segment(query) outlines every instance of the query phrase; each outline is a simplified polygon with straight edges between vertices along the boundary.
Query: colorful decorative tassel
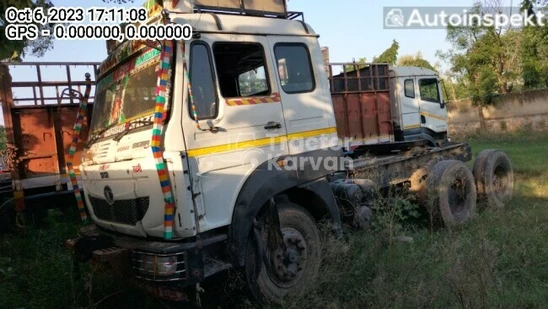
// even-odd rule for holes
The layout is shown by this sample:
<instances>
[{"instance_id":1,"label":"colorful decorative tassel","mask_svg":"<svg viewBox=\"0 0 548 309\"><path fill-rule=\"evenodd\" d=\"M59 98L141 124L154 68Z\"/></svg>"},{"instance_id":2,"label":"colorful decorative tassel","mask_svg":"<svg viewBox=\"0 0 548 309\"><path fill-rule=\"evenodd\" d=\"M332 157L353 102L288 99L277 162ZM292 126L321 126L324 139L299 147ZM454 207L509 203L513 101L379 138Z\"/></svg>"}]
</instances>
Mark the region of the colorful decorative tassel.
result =
<instances>
[{"instance_id":1,"label":"colorful decorative tassel","mask_svg":"<svg viewBox=\"0 0 548 309\"><path fill-rule=\"evenodd\" d=\"M158 71L158 79L156 91L156 99L153 128L152 133L151 147L165 203L164 220L164 239L168 240L172 239L175 208L174 198L172 192L168 171L163 157L162 142L162 133L164 126L165 114L169 107L169 101L167 97L168 89L169 70L173 52L173 41L164 41L163 48L160 60L160 67ZM167 16L164 20L165 23L169 23Z\"/></svg>"},{"instance_id":2,"label":"colorful decorative tassel","mask_svg":"<svg viewBox=\"0 0 548 309\"><path fill-rule=\"evenodd\" d=\"M74 170L73 164L74 156L80 136L83 122L86 116L87 110L87 104L89 99L91 88L91 79L86 75L86 84L85 93L81 100L75 124L73 128L73 137L71 145L68 153L67 160L66 164L69 176L73 187L73 191L75 195L80 216L83 223L86 224L88 223L88 219L85 208L82 194L81 193Z\"/></svg>"}]
</instances>

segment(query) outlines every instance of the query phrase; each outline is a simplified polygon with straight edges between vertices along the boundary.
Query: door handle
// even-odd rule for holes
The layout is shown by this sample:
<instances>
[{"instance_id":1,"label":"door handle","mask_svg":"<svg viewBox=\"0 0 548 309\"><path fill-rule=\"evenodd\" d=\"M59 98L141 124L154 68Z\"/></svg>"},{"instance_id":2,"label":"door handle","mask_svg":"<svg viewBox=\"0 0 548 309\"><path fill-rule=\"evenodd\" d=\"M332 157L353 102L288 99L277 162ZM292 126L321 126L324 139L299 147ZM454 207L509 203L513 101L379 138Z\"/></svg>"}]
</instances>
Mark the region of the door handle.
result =
<instances>
[{"instance_id":1,"label":"door handle","mask_svg":"<svg viewBox=\"0 0 548 309\"><path fill-rule=\"evenodd\" d=\"M280 123L272 121L268 122L264 127L264 129L268 130L279 129L282 127Z\"/></svg>"}]
</instances>

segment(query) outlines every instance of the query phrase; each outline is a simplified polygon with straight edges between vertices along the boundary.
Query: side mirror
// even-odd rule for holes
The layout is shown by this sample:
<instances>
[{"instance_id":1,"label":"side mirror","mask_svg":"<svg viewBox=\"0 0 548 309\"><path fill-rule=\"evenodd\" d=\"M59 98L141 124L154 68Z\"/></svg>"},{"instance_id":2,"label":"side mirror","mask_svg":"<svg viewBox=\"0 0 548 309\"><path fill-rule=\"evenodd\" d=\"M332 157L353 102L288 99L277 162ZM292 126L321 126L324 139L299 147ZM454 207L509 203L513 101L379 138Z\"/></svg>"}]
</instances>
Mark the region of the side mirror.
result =
<instances>
[{"instance_id":1,"label":"side mirror","mask_svg":"<svg viewBox=\"0 0 548 309\"><path fill-rule=\"evenodd\" d=\"M440 106L442 109L446 106L448 102L445 101L444 94L445 92L446 94L448 93L446 87L445 88L445 83L443 79L440 79L441 84L443 88L443 90L441 94L441 101Z\"/></svg>"}]
</instances>

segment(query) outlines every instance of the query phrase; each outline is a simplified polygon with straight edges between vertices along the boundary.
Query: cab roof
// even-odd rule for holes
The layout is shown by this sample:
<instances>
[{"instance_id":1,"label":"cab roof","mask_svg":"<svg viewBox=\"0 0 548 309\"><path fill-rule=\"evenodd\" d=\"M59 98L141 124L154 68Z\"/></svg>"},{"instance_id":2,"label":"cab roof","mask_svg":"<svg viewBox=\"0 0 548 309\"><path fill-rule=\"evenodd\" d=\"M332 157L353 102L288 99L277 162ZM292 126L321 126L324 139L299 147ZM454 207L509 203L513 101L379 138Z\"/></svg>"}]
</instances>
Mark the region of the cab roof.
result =
<instances>
[{"instance_id":1,"label":"cab roof","mask_svg":"<svg viewBox=\"0 0 548 309\"><path fill-rule=\"evenodd\" d=\"M438 73L432 70L424 68L413 66L395 66L391 68L391 77L401 77L422 76L438 76Z\"/></svg>"}]
</instances>

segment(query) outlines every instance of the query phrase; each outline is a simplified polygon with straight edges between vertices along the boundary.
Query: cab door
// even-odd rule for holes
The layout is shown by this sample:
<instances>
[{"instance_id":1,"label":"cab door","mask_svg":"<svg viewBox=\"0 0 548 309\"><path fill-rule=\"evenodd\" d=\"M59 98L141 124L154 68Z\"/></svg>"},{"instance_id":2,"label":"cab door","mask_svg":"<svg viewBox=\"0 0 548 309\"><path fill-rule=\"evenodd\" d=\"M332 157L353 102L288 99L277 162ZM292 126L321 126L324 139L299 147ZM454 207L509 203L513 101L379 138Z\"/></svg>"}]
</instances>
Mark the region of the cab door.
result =
<instances>
[{"instance_id":1,"label":"cab door","mask_svg":"<svg viewBox=\"0 0 548 309\"><path fill-rule=\"evenodd\" d=\"M287 154L286 129L279 92L274 82L271 56L265 36L210 34L199 39L186 43L186 57L188 61L189 80L185 79L192 86L184 85L182 124L187 152L187 159L196 209L199 220L198 233L229 224L232 216L232 207L247 177L259 165L271 158ZM190 87L192 95L188 92Z\"/></svg>"},{"instance_id":2,"label":"cab door","mask_svg":"<svg viewBox=\"0 0 548 309\"><path fill-rule=\"evenodd\" d=\"M404 130L406 135L415 134L420 133L421 129L420 111L419 100L419 96L417 93L416 80L417 79L411 76L405 77L398 77L398 85L403 85L403 87L397 87L402 90L399 90L398 96L401 101L401 112L402 122L401 129Z\"/></svg>"},{"instance_id":3,"label":"cab door","mask_svg":"<svg viewBox=\"0 0 548 309\"><path fill-rule=\"evenodd\" d=\"M337 145L337 132L335 120L333 116L333 107L323 58L317 40L311 37L271 36L267 38L273 55L272 62L277 68L276 74L281 96L289 141L288 145L291 155L306 153L319 149Z\"/></svg>"},{"instance_id":4,"label":"cab door","mask_svg":"<svg viewBox=\"0 0 548 309\"><path fill-rule=\"evenodd\" d=\"M421 77L417 78L417 83L419 91L419 103L421 123L422 127L429 129L436 133L445 132L447 131L447 109L443 101L441 89L440 90L438 79L433 76L429 77Z\"/></svg>"}]
</instances>

